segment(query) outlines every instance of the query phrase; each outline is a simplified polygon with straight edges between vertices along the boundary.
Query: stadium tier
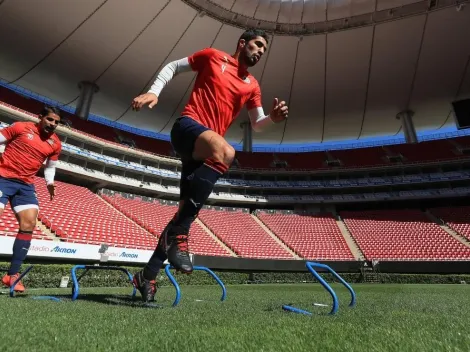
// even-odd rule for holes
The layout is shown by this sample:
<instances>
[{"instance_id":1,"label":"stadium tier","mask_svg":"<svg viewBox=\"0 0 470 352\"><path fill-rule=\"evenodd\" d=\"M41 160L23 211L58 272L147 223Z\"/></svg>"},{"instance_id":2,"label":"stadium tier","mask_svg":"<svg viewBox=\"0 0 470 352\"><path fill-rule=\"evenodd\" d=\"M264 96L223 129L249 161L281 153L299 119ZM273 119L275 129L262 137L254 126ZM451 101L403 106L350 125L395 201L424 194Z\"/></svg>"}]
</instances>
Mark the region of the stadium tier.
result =
<instances>
[{"instance_id":1,"label":"stadium tier","mask_svg":"<svg viewBox=\"0 0 470 352\"><path fill-rule=\"evenodd\" d=\"M156 244L156 238L143 229L91 191L86 188L57 181L57 197L51 202L43 179L37 178L35 184L40 205L39 219L58 237L68 242L87 244L99 244L103 243L128 248L147 249L154 248Z\"/></svg>"},{"instance_id":2,"label":"stadium tier","mask_svg":"<svg viewBox=\"0 0 470 352\"><path fill-rule=\"evenodd\" d=\"M470 259L470 248L458 241L432 221L422 212L418 210L378 210L376 211L345 211L340 214L360 249L368 260L461 260Z\"/></svg>"},{"instance_id":3,"label":"stadium tier","mask_svg":"<svg viewBox=\"0 0 470 352\"><path fill-rule=\"evenodd\" d=\"M326 169L331 168L327 161L334 162L334 168L363 167L386 165L392 165L390 158L405 164L464 158L469 158L459 150L469 146L469 137L459 137L451 139L429 141L411 145L404 144L386 146L387 151L380 147L376 147L342 150L331 150L328 157L327 152L283 153L255 153L237 152L236 156L238 168L243 169L271 169L280 168L296 170L305 170ZM73 115L64 112L65 121L68 121L73 129L77 131L114 145L127 146L153 154L169 157L173 157L172 147L169 142L155 139L117 130L111 127L90 121L85 121ZM17 109L33 115L42 108L42 103L32 99L28 99L4 87L0 87L1 101Z\"/></svg>"},{"instance_id":4,"label":"stadium tier","mask_svg":"<svg viewBox=\"0 0 470 352\"><path fill-rule=\"evenodd\" d=\"M11 208L10 204L7 204L4 210L3 214L0 218L0 235L15 237L19 229L18 222ZM52 238L43 233L41 229L37 225L33 231L33 239L52 240Z\"/></svg>"},{"instance_id":5,"label":"stadium tier","mask_svg":"<svg viewBox=\"0 0 470 352\"><path fill-rule=\"evenodd\" d=\"M463 206L459 207L442 207L430 209L431 213L433 214L445 222L447 225L460 234L470 240L470 206Z\"/></svg>"},{"instance_id":6,"label":"stadium tier","mask_svg":"<svg viewBox=\"0 0 470 352\"><path fill-rule=\"evenodd\" d=\"M293 259L285 245L302 258L310 260L355 260L332 214L321 214L311 215L280 211L258 211L255 216L264 223L276 238L266 232L250 213L241 209L205 208L200 212L199 219L212 233L207 232L197 221L191 226L190 249L193 254L220 256L232 255L224 245L231 249L238 257L251 258ZM164 201L136 196L125 197L118 193L106 191L100 196L85 188L57 181L57 196L51 203L43 178L36 178L35 183L40 204L39 219L62 241L86 244L106 244L120 247L151 250L155 247L158 235L177 210L177 206ZM381 210L377 211L342 211L341 215L353 238L367 260L445 260L470 260L470 249L442 229L419 210ZM457 232L470 239L470 207L455 208L435 208L431 210L434 215L442 219ZM0 220L0 235L15 236L19 226L8 204ZM34 239L52 240L51 236L44 234L38 226L34 232Z\"/></svg>"},{"instance_id":7,"label":"stadium tier","mask_svg":"<svg viewBox=\"0 0 470 352\"><path fill-rule=\"evenodd\" d=\"M102 197L116 208L150 232L158 237L171 219L177 211L177 206L161 204L157 199L151 202L142 200L140 197L126 198L117 193L112 195L103 193ZM219 256L229 256L229 252L214 240L196 221L191 228L189 240L190 253Z\"/></svg>"},{"instance_id":8,"label":"stadium tier","mask_svg":"<svg viewBox=\"0 0 470 352\"><path fill-rule=\"evenodd\" d=\"M325 260L355 260L332 214L309 215L291 214L287 214L280 212L271 213L260 211L257 215L260 220L276 235L288 246L301 257L306 259Z\"/></svg>"},{"instance_id":9,"label":"stadium tier","mask_svg":"<svg viewBox=\"0 0 470 352\"><path fill-rule=\"evenodd\" d=\"M200 220L219 238L239 256L249 258L274 258L293 259L293 256L282 247L257 223L249 213L241 210L242 209L228 211L224 210L206 209L202 209L199 215Z\"/></svg>"}]
</instances>

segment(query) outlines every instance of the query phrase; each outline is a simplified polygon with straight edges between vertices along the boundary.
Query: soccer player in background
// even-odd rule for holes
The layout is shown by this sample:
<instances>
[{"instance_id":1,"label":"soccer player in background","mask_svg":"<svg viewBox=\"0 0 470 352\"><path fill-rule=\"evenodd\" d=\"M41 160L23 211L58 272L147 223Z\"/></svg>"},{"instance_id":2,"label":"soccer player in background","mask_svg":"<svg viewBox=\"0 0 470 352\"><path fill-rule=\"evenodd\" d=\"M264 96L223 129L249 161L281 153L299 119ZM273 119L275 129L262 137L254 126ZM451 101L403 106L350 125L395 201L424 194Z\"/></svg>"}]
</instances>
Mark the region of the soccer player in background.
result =
<instances>
[{"instance_id":1,"label":"soccer player in background","mask_svg":"<svg viewBox=\"0 0 470 352\"><path fill-rule=\"evenodd\" d=\"M54 107L46 106L39 115L39 122L16 122L10 126L0 130L0 144L6 144L5 150L0 158L0 217L3 212L6 204L9 201L19 223L19 230L14 243L12 259L8 272L1 280L4 285L11 287L18 277L20 268L27 255L31 242L33 231L35 229L39 207L34 184L34 177L47 159L44 174L51 202L55 195L55 187L54 183L55 169L61 150L61 142L54 132L61 119L60 110ZM25 292L25 286L19 281L14 290L18 292Z\"/></svg>"},{"instance_id":2,"label":"soccer player in background","mask_svg":"<svg viewBox=\"0 0 470 352\"><path fill-rule=\"evenodd\" d=\"M177 75L184 72L196 71L197 75L194 87L189 100L181 115L174 124L171 131L171 144L182 160L182 168L180 186L180 202L178 211L161 234L157 247L145 268L134 276L134 284L139 290L144 301L153 301L156 290L156 278L163 263L166 259L180 272L191 273L193 268L189 255L188 236L191 225L211 193L217 180L228 170L235 156L235 150L224 138L226 131L238 115L242 108L246 105L253 130L257 132L272 124L284 121L289 113L285 102L275 99L269 115L265 115L262 107L260 86L256 79L248 72L249 68L257 64L267 49L268 37L263 30L246 30L238 40L236 51L233 55L211 48L207 48L187 57L169 63L161 71L149 91L135 98L132 103L133 110L139 111L145 104L151 108L157 104L159 95L163 88Z\"/></svg>"}]
</instances>

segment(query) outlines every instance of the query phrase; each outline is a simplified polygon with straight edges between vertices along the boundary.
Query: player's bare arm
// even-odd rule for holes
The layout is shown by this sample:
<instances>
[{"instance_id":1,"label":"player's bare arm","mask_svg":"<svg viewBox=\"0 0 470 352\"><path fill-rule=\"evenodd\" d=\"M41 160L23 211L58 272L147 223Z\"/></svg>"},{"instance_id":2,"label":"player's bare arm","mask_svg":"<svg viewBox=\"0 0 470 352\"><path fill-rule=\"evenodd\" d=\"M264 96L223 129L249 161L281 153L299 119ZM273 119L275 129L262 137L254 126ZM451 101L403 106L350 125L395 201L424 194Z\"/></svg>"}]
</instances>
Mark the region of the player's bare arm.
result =
<instances>
[{"instance_id":1,"label":"player's bare arm","mask_svg":"<svg viewBox=\"0 0 470 352\"><path fill-rule=\"evenodd\" d=\"M132 108L134 111L138 111L147 104L151 110L158 102L158 98L160 94L163 89L174 77L183 72L191 72L192 70L191 66L187 57L168 63L160 72L152 86L148 92L140 95L133 100L132 104Z\"/></svg>"}]
</instances>

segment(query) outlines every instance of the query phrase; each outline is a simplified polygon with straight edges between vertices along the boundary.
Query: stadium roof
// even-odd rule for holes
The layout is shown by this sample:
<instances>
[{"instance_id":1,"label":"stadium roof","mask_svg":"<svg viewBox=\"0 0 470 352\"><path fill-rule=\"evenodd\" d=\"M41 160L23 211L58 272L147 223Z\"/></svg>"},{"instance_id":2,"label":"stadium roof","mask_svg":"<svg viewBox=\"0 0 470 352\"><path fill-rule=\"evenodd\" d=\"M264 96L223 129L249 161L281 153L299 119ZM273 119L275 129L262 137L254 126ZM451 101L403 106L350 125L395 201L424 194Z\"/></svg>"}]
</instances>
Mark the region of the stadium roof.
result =
<instances>
[{"instance_id":1,"label":"stadium roof","mask_svg":"<svg viewBox=\"0 0 470 352\"><path fill-rule=\"evenodd\" d=\"M328 1L306 0L144 0L128 1L112 0L50 1L0 0L0 78L9 83L20 86L73 107L79 97L78 82L82 80L95 81L101 89L95 96L91 112L104 118L143 129L168 134L172 124L184 106L193 83L194 74L186 74L176 78L162 93L159 105L151 111L146 109L138 114L129 110L129 104L136 95L147 90L164 64L210 46L232 53L243 28L255 26L267 29L272 35L269 51L252 71L261 83L265 111L270 109L274 96L289 101L290 111L288 124L279 124L267 132L253 134L254 143L305 143L352 139L361 140L376 135L395 135L400 132L401 123L394 116L407 107L415 112L414 120L417 131L445 129L454 123L450 103L454 100L470 96L470 5L468 0L457 4L453 1L373 0ZM238 124L247 118L244 111L227 135L230 141L238 143L244 135Z\"/></svg>"}]
</instances>

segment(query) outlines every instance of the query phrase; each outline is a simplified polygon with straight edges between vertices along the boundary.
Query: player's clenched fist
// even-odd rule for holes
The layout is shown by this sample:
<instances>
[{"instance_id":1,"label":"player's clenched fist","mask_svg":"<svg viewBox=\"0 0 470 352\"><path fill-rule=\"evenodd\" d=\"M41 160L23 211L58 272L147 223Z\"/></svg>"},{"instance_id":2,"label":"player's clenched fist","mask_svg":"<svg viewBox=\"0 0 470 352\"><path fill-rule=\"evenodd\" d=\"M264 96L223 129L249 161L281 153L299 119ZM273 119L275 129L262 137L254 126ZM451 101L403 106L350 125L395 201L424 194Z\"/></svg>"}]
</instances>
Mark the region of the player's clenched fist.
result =
<instances>
[{"instance_id":1,"label":"player's clenched fist","mask_svg":"<svg viewBox=\"0 0 470 352\"><path fill-rule=\"evenodd\" d=\"M139 111L143 106L148 105L151 110L158 102L158 98L155 94L151 93L146 93L141 95L140 95L133 100L132 105L132 109L135 111Z\"/></svg>"},{"instance_id":2,"label":"player's clenched fist","mask_svg":"<svg viewBox=\"0 0 470 352\"><path fill-rule=\"evenodd\" d=\"M270 114L272 121L276 123L284 121L288 116L288 106L287 106L285 101L281 101L280 104L278 98L275 98L273 102L273 106L272 110Z\"/></svg>"}]
</instances>

